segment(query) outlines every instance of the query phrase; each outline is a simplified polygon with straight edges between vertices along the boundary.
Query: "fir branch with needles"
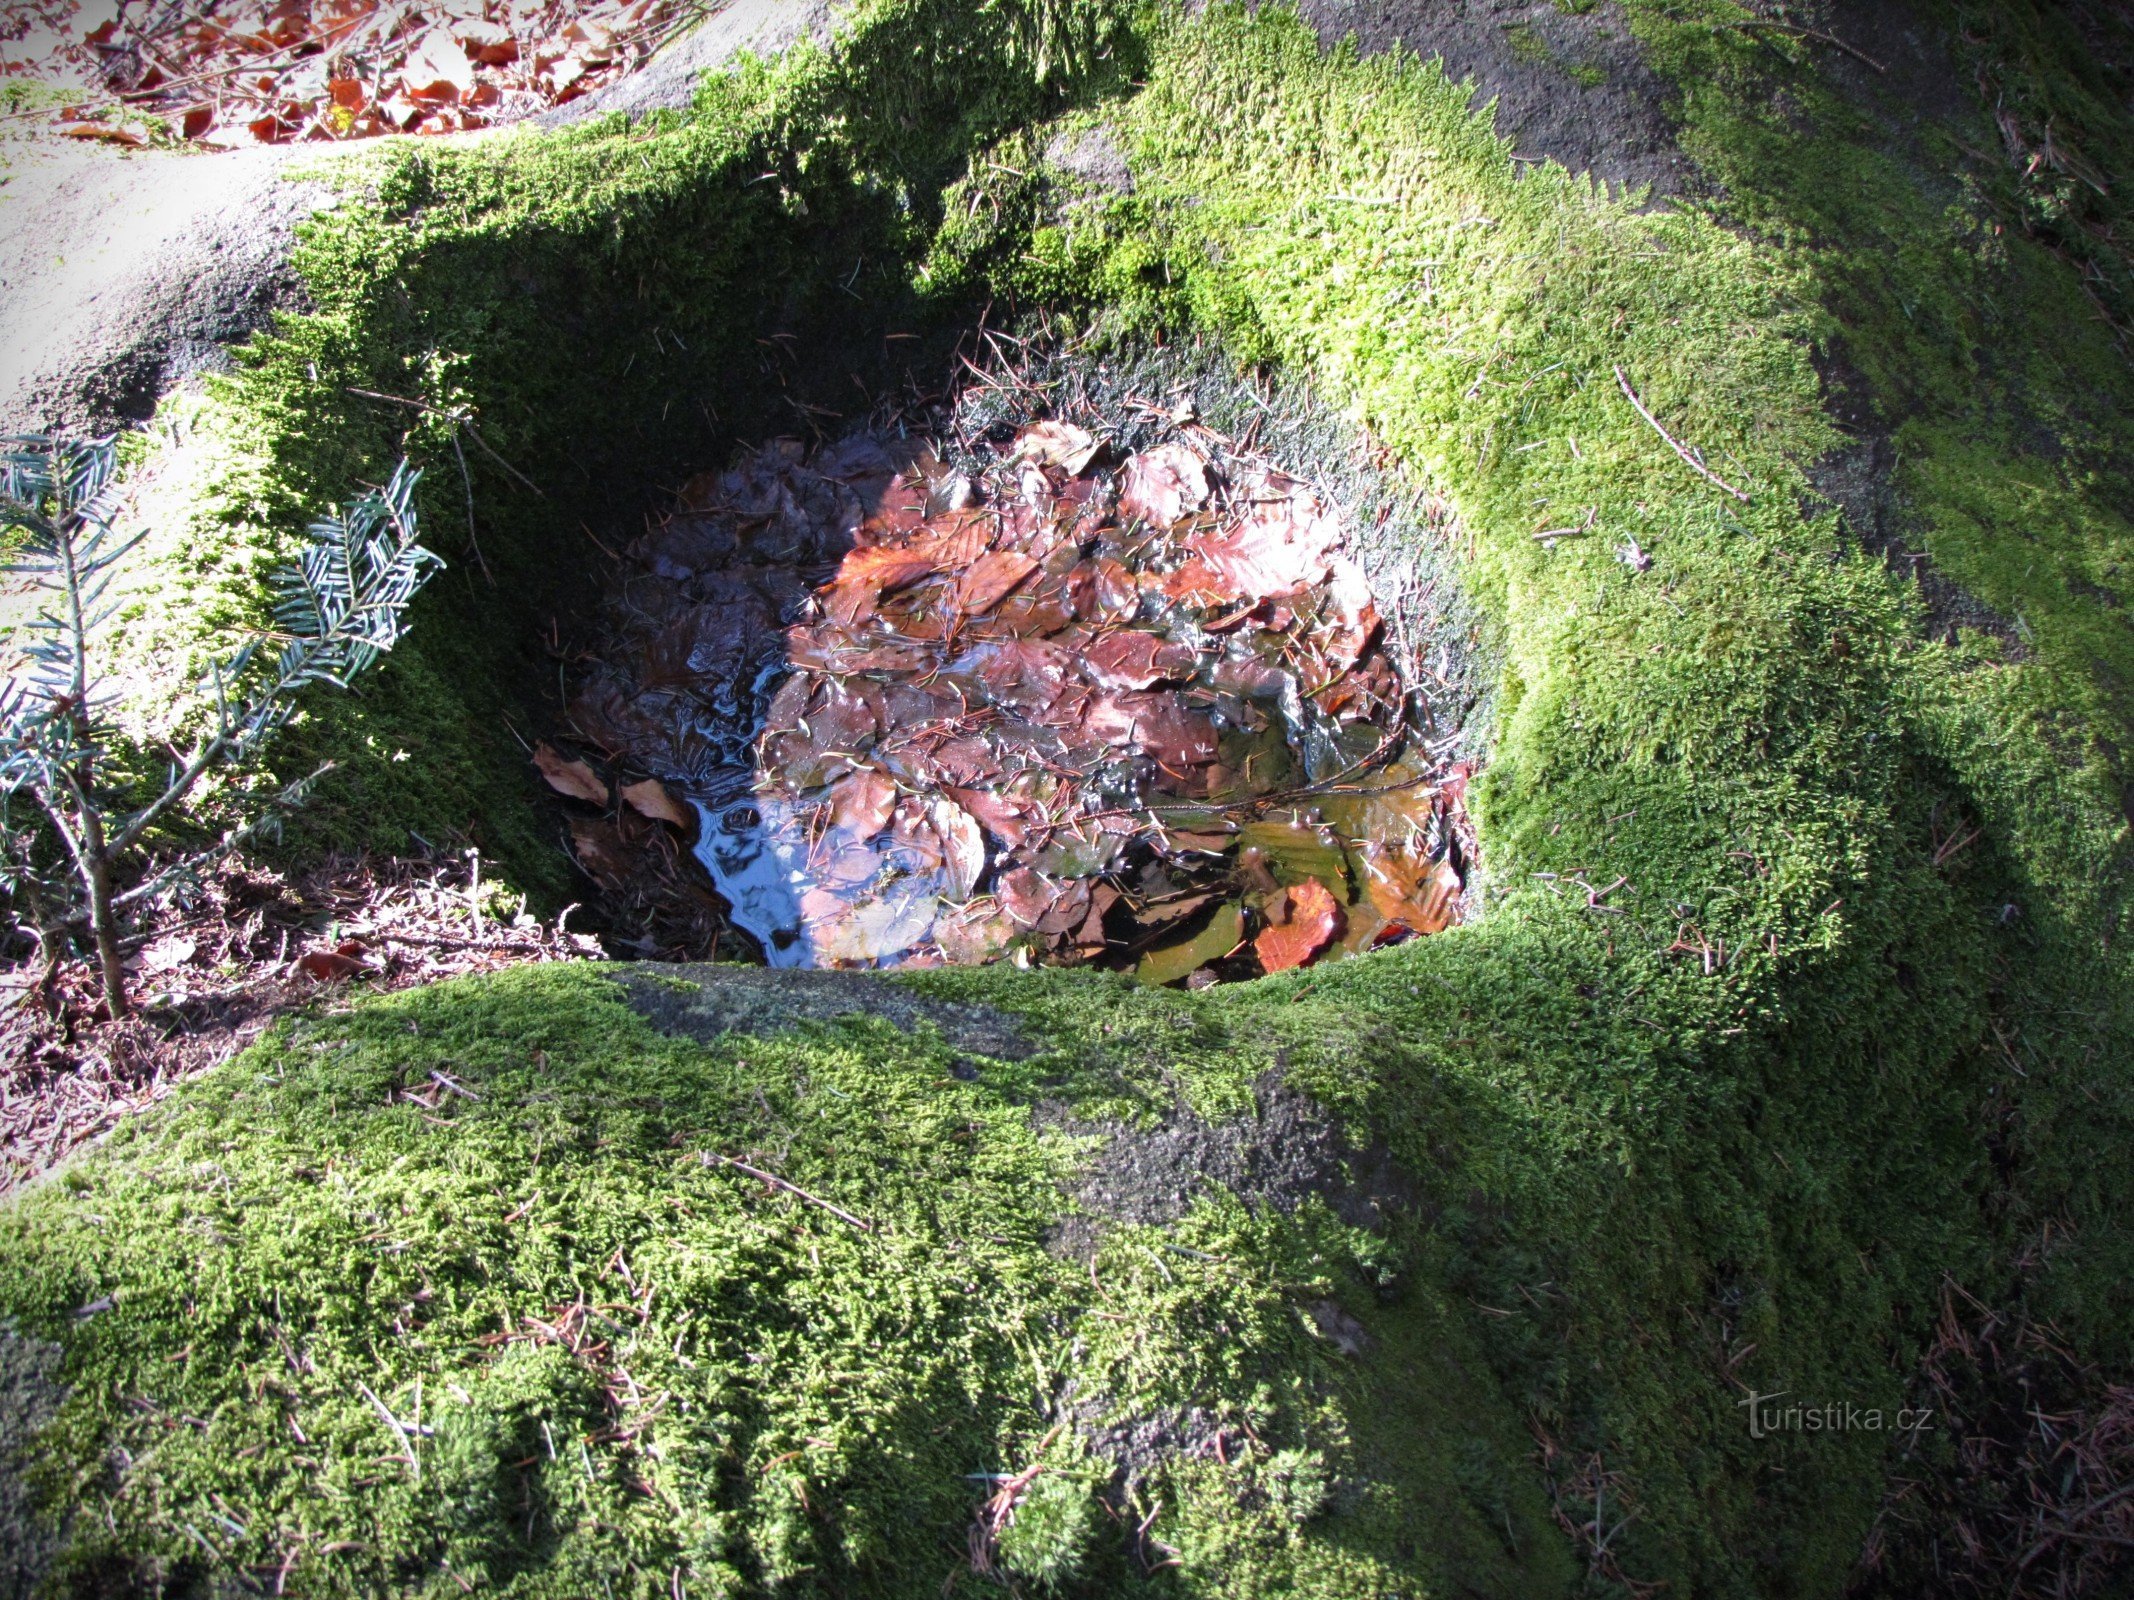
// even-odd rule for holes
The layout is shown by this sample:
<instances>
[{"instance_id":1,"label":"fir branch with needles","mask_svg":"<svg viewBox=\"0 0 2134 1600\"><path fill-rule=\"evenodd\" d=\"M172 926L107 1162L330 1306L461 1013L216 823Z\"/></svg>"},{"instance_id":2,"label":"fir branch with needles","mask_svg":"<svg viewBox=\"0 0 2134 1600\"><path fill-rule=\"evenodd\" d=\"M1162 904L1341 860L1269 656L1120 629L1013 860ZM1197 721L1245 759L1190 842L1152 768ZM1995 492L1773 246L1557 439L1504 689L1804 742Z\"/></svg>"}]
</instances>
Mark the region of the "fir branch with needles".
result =
<instances>
[{"instance_id":1,"label":"fir branch with needles","mask_svg":"<svg viewBox=\"0 0 2134 1600\"><path fill-rule=\"evenodd\" d=\"M312 523L297 559L273 577L274 631L213 662L202 681L211 721L190 753L174 758L153 798L127 809L128 793L114 775L111 697L93 662L97 631L117 609L110 595L122 560L138 543L114 529L116 442L31 436L7 440L0 450L0 532L13 532L21 552L6 570L30 577L45 601L18 636L19 667L0 690L0 886L29 903L49 980L76 935L85 930L98 963L108 1015L129 1012L119 926L128 909L158 895L181 891L207 868L253 839L272 835L331 768L331 762L279 790L258 812L210 846L152 865L140 847L210 772L252 764L294 715L300 694L318 683L345 690L405 633L407 606L443 561L420 544L412 496L419 474L403 460L386 483ZM57 849L39 848L46 828Z\"/></svg>"}]
</instances>

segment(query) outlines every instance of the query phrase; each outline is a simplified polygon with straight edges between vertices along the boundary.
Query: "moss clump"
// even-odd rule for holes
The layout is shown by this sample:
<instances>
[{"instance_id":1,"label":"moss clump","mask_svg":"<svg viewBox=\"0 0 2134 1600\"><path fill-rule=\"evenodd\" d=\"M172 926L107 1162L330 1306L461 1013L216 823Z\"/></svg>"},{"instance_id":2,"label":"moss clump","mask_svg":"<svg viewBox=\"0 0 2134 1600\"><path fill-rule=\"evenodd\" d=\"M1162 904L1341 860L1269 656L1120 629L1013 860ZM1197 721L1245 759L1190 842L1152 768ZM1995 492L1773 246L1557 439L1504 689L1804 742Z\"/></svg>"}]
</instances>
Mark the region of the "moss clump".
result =
<instances>
[{"instance_id":1,"label":"moss clump","mask_svg":"<svg viewBox=\"0 0 2134 1600\"><path fill-rule=\"evenodd\" d=\"M46 1441L36 1482L51 1504L74 1507L64 1574L124 1572L179 1588L199 1569L287 1571L305 1592L554 1594L703 1592L900 1595L970 1556L969 1534L998 1477L1049 1461L998 1540L1007 1569L1065 1592L1105 1592L1126 1582L1177 1526L1264 1527L1256 1570L1298 1573L1301 1593L1354 1593L1317 1568L1398 1583L1497 1582L1498 1533L1453 1522L1404 1554L1403 1509L1421 1497L1460 1504L1436 1455L1478 1436L1512 1459L1517 1425L1487 1392L1457 1380L1402 1420L1411 1433L1391 1454L1349 1444L1348 1410L1389 1403L1373 1375L1329 1359L1298 1309L1301 1298L1371 1296L1364 1267L1405 1254L1398 1238L1344 1225L1317 1201L1251 1212L1218 1196L1169 1227L1119 1226L1085 1260L1046 1248L1066 1180L1093 1151L1036 1104L1147 1117L1176 1090L1150 1064L1152 1039L1234 1096L1283 1048L1286 1027L1231 1032L1180 999L1118 985L1051 984L1049 1010L1023 1019L1047 1048L1021 1061L972 1060L927 1025L904 1031L863 1010L785 1030L692 1040L654 1032L599 968L544 968L403 994L281 1029L236 1065L126 1128L101 1154L6 1214L7 1310L23 1329L66 1343L68 1398ZM1379 1496L1333 1519L1349 1552L1336 1559L1301 1534L1338 1459ZM1537 1573L1560 1575L1530 1489L1512 1501ZM998 973L978 980L996 999L1037 998ZM1211 1551L1210 1571L1239 1568L1243 1552ZM1219 1433L1222 1471L1195 1461Z\"/></svg>"}]
</instances>

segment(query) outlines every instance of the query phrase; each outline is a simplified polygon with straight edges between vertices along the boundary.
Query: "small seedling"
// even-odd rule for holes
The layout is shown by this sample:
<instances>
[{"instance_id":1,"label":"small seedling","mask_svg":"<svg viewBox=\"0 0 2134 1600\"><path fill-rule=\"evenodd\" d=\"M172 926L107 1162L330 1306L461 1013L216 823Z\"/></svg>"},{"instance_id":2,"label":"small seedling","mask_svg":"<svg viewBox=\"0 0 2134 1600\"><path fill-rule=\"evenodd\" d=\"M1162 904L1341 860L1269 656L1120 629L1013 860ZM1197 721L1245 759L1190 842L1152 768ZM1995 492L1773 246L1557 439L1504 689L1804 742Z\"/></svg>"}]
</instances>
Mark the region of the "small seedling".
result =
<instances>
[{"instance_id":1,"label":"small seedling","mask_svg":"<svg viewBox=\"0 0 2134 1600\"><path fill-rule=\"evenodd\" d=\"M129 908L185 883L250 840L272 834L333 764L282 788L265 807L210 846L153 864L139 854L144 841L211 770L245 767L292 718L300 692L316 682L344 688L399 640L408 603L442 562L418 543L412 493L419 474L402 461L387 484L313 523L299 558L273 578L275 629L213 663L203 681L213 720L189 755L174 756L159 789L141 805L114 755L109 691L92 662L92 636L117 608L109 596L119 563L139 540L117 538L113 528L114 441L25 437L8 440L0 461L0 534L19 540L19 558L5 570L31 576L45 603L24 626L20 653L25 665L0 690L0 887L25 896L51 979L73 936L86 927L98 961L107 1013L115 1019L129 1012L120 936L120 919ZM36 817L58 842L53 854Z\"/></svg>"}]
</instances>

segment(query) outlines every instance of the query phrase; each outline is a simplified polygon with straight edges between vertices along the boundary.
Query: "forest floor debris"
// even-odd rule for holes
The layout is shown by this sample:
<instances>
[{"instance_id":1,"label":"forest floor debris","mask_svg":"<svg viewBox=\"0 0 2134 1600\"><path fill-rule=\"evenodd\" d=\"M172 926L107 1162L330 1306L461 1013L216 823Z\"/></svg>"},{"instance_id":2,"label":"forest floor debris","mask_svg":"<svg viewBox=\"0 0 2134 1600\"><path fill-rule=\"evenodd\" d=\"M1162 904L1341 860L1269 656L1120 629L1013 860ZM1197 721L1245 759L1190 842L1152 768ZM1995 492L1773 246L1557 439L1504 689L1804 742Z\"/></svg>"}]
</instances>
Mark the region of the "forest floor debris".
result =
<instances>
[{"instance_id":1,"label":"forest floor debris","mask_svg":"<svg viewBox=\"0 0 2134 1600\"><path fill-rule=\"evenodd\" d=\"M0 966L0 1194L5 1194L110 1128L125 1113L148 1105L239 1051L283 1011L316 1002L351 983L391 990L519 963L599 957L601 948L591 936L566 932L569 909L553 923L539 923L481 874L478 856L439 852L412 859L341 858L292 878L243 861L222 865L189 905L146 910L133 929L128 963L141 1001L137 1013L114 1023L104 1017L92 965L68 960L49 972L34 955Z\"/></svg>"},{"instance_id":2,"label":"forest floor debris","mask_svg":"<svg viewBox=\"0 0 2134 1600\"><path fill-rule=\"evenodd\" d=\"M571 808L573 851L626 923L654 920L641 952L702 955L720 947L719 908L772 966L862 966L1019 961L1128 967L1152 983L1257 976L1443 929L1457 916L1473 842L1462 803L1469 769L1405 683L1333 497L1171 402L1134 398L1119 415L1051 406L1011 370L985 373L921 427L901 418L817 448L779 439L683 486L677 507L624 552L598 642L580 663L563 750L540 746L535 765Z\"/></svg>"},{"instance_id":3,"label":"forest floor debris","mask_svg":"<svg viewBox=\"0 0 2134 1600\"><path fill-rule=\"evenodd\" d=\"M42 87L12 114L46 119L61 134L125 145L185 142L208 148L354 139L394 133L437 134L501 125L567 103L638 68L663 44L717 8L708 0L483 0L442 9L416 0L213 0L195 5L120 0L116 7L79 0L33 0L0 19L0 83L35 81Z\"/></svg>"}]
</instances>

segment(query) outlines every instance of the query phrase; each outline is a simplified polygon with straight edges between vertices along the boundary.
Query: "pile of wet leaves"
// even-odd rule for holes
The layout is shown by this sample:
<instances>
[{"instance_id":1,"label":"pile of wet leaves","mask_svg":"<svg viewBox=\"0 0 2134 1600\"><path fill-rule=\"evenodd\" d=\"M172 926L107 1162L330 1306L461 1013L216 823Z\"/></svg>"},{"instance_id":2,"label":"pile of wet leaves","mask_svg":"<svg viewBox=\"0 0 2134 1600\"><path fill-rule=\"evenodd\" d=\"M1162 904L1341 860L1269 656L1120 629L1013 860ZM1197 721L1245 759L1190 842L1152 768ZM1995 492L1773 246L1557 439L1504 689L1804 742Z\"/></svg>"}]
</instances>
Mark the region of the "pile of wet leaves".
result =
<instances>
[{"instance_id":1,"label":"pile of wet leaves","mask_svg":"<svg viewBox=\"0 0 2134 1600\"><path fill-rule=\"evenodd\" d=\"M665 893L703 913L716 903L773 966L859 966L1028 961L1128 966L1149 982L1205 982L1283 970L1446 928L1462 895L1465 766L1437 766L1331 497L1178 410L1141 406L1131 429L1030 413L937 443L898 431L864 432L815 450L781 439L685 486L677 509L629 547L567 712L576 754L543 745L536 760L552 788L585 803L571 818L577 858L614 900L643 908ZM710 885L672 870L682 845L703 865Z\"/></svg>"}]
</instances>

